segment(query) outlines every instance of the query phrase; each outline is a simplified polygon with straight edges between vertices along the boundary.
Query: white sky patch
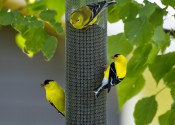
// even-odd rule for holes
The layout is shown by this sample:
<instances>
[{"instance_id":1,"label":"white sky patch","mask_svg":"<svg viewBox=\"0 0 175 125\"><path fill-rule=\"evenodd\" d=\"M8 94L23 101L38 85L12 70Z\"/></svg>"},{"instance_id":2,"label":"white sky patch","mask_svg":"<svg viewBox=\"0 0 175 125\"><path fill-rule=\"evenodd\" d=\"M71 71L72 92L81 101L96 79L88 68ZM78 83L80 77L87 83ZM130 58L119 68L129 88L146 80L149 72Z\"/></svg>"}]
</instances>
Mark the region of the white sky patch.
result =
<instances>
[{"instance_id":1,"label":"white sky patch","mask_svg":"<svg viewBox=\"0 0 175 125\"><path fill-rule=\"evenodd\" d=\"M173 39L172 41L171 39L170 46L166 48L165 53L174 52L175 50L175 39Z\"/></svg>"},{"instance_id":2,"label":"white sky patch","mask_svg":"<svg viewBox=\"0 0 175 125\"><path fill-rule=\"evenodd\" d=\"M112 23L112 24L108 22L107 25L107 35L110 36L111 35L115 35L119 33L124 32L124 25L122 21L122 20L119 21L115 23Z\"/></svg>"}]
</instances>

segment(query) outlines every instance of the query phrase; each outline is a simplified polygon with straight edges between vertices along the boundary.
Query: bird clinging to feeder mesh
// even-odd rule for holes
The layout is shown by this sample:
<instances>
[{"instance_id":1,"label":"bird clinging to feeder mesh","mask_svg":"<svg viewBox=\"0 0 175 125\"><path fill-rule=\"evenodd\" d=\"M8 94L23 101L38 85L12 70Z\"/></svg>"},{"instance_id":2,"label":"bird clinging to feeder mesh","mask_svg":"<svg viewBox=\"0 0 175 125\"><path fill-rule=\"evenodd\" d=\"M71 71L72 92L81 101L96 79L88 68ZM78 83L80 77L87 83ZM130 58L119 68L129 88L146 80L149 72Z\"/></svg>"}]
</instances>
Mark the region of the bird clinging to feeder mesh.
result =
<instances>
[{"instance_id":1,"label":"bird clinging to feeder mesh","mask_svg":"<svg viewBox=\"0 0 175 125\"><path fill-rule=\"evenodd\" d=\"M61 114L64 116L65 116L65 95L64 91L56 81L52 80L45 80L43 84L41 84L41 87L44 87L46 92L46 98L49 103Z\"/></svg>"},{"instance_id":2,"label":"bird clinging to feeder mesh","mask_svg":"<svg viewBox=\"0 0 175 125\"><path fill-rule=\"evenodd\" d=\"M107 66L105 71L104 73L104 77L101 84L95 91L95 96L98 97L99 95L102 91L102 90L107 89L108 89L108 93L110 91L111 87L117 85L119 83L125 78L127 70L127 63L126 59L123 55L119 54L115 54L115 55L111 57L114 59L114 63L113 61L108 67Z\"/></svg>"},{"instance_id":3,"label":"bird clinging to feeder mesh","mask_svg":"<svg viewBox=\"0 0 175 125\"><path fill-rule=\"evenodd\" d=\"M110 5L116 4L116 2L115 1L111 1L107 2L108 1L101 1L103 2L94 3L87 5L76 10L71 14L70 18L70 22L74 28L79 29L86 29L90 26L94 24L97 20L97 16L107 7Z\"/></svg>"}]
</instances>

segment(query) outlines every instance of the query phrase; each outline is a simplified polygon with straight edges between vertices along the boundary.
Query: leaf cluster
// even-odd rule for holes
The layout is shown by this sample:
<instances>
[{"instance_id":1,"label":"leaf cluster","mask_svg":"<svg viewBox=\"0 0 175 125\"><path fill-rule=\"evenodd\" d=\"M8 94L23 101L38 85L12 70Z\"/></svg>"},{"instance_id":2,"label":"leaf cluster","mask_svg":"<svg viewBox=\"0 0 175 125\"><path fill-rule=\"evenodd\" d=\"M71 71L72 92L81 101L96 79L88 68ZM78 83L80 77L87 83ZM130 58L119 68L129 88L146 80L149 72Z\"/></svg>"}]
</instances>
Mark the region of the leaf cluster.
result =
<instances>
[{"instance_id":1,"label":"leaf cluster","mask_svg":"<svg viewBox=\"0 0 175 125\"><path fill-rule=\"evenodd\" d=\"M56 3L53 7L52 3L53 4L57 2L56 0L48 0L50 1L44 0L40 0L38 1L33 2L35 3L30 3L30 1L26 2L25 7L24 5L16 9L11 8L9 5L5 7L6 3L2 2L2 6L0 9L0 25L6 26L9 25L11 26L19 33L16 38L16 42L22 51L30 57L33 57L33 55L41 51L45 57L48 62L53 56L55 52L57 47L58 41L62 41L61 40L63 33L63 28L61 24L61 16L63 15L64 11L64 0L60 1L60 4L61 8L59 8ZM14 2L11 3L10 0L8 4L13 4L10 6L15 6ZM56 12L59 11L59 13Z\"/></svg>"},{"instance_id":2,"label":"leaf cluster","mask_svg":"<svg viewBox=\"0 0 175 125\"><path fill-rule=\"evenodd\" d=\"M163 28L164 16L168 14L166 10L168 6L174 7L175 3L171 0L162 0L162 4L166 6L163 8L159 7L156 3L151 3L146 0L141 4L131 0L118 0L118 6L114 6L109 8L108 15L109 13L108 19L110 23L113 23L122 20L124 24L124 32L108 37L108 56L115 54L117 52L123 54L128 57L128 62L127 75L125 79L117 86L117 90L120 110L126 102L131 98L139 93L143 88L147 79L143 78L143 73L147 67L158 85L161 79L164 79L165 88L170 88L171 92L172 98L175 99L175 77L173 76L175 73L174 64L175 66L175 52L165 53L166 48L170 45L171 37L169 32L165 32ZM145 125L151 123L157 111L158 104L156 100L156 96L160 93L154 93L156 94L142 99L138 101L135 107L134 116L136 125ZM172 108L164 114L159 117L160 125L175 125L174 104L173 102Z\"/></svg>"}]
</instances>

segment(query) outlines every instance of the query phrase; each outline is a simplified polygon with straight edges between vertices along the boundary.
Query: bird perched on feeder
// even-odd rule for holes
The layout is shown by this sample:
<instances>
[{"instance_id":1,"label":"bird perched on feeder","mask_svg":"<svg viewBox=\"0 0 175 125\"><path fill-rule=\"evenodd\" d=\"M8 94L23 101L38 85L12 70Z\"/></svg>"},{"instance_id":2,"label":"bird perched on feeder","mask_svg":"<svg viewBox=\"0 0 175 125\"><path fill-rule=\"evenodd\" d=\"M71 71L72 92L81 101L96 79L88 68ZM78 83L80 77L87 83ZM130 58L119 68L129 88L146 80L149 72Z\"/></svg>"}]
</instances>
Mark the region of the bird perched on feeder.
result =
<instances>
[{"instance_id":1,"label":"bird perched on feeder","mask_svg":"<svg viewBox=\"0 0 175 125\"><path fill-rule=\"evenodd\" d=\"M45 80L43 84L41 84L41 87L44 87L46 92L46 99L58 112L64 116L65 116L65 95L64 91L56 81L52 80Z\"/></svg>"},{"instance_id":2,"label":"bird perched on feeder","mask_svg":"<svg viewBox=\"0 0 175 125\"><path fill-rule=\"evenodd\" d=\"M71 14L70 18L70 22L74 28L79 29L87 29L87 28L95 23L97 19L97 17L104 9L110 5L116 4L116 2L115 1L111 1L107 2L108 1L101 1L103 2L94 3L87 5L76 10Z\"/></svg>"},{"instance_id":3,"label":"bird perched on feeder","mask_svg":"<svg viewBox=\"0 0 175 125\"><path fill-rule=\"evenodd\" d=\"M95 96L98 97L100 93L101 93L103 89L108 89L108 93L110 91L111 87L117 85L119 83L125 78L127 70L127 63L126 59L123 55L119 54L115 54L115 55L111 57L114 59L114 63L113 61L108 67L107 66L105 71L104 73L104 77L101 84L95 91Z\"/></svg>"}]
</instances>

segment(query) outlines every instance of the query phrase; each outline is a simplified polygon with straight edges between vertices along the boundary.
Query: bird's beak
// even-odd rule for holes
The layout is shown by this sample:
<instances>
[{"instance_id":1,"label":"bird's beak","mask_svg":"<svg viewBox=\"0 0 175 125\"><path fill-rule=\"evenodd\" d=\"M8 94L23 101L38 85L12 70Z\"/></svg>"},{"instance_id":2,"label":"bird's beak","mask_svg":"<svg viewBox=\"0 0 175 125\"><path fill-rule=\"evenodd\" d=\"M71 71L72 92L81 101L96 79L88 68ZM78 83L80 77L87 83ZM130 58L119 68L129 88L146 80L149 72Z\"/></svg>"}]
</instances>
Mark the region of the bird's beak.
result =
<instances>
[{"instance_id":1,"label":"bird's beak","mask_svg":"<svg viewBox=\"0 0 175 125\"><path fill-rule=\"evenodd\" d=\"M110 58L114 59L116 57L113 56Z\"/></svg>"},{"instance_id":2,"label":"bird's beak","mask_svg":"<svg viewBox=\"0 0 175 125\"><path fill-rule=\"evenodd\" d=\"M41 83L41 87L44 87L45 86L44 82L42 85Z\"/></svg>"}]
</instances>

